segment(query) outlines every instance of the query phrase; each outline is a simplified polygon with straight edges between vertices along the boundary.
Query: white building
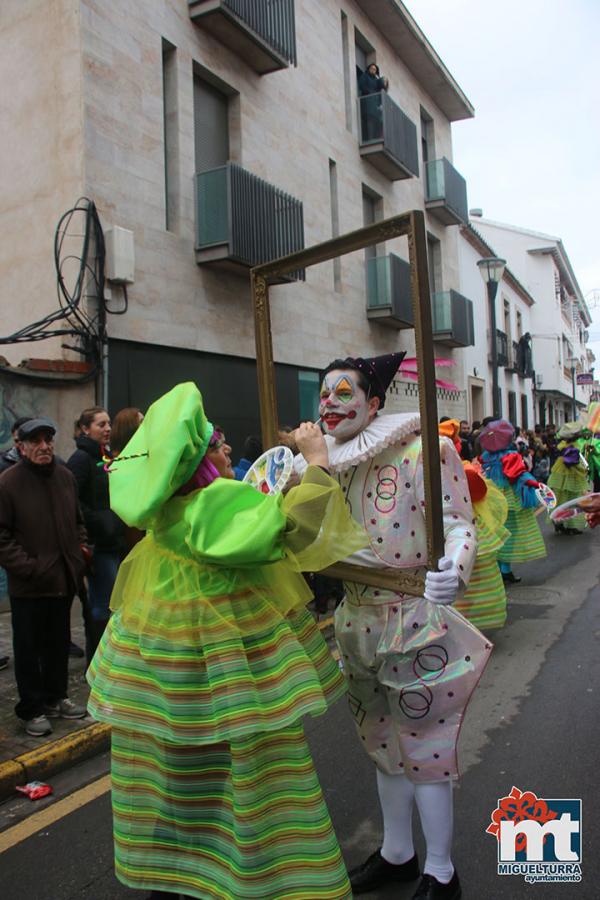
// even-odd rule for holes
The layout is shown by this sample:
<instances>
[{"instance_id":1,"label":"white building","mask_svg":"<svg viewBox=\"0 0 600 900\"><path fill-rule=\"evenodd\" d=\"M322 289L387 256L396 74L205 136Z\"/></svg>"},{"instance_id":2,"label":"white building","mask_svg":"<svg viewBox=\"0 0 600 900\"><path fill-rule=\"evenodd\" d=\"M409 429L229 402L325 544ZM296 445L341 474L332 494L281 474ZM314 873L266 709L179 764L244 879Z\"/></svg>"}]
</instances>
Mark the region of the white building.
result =
<instances>
[{"instance_id":1,"label":"white building","mask_svg":"<svg viewBox=\"0 0 600 900\"><path fill-rule=\"evenodd\" d=\"M457 360L451 379L464 386L460 349L473 341L472 300L459 292L458 224L467 221L466 183L452 165L451 122L474 115L469 101L400 0L277 0L265 5L238 0L101 0L5 0L0 19L0 77L6 86L1 120L8 139L0 143L0 224L4 238L0 245L0 331L5 337L56 309L53 235L60 217L82 195L94 201L104 230L116 225L131 233L135 264L132 283L112 282L108 310L128 307L125 315L107 317L108 351L100 377L74 394L39 385L30 367L26 380L0 368L5 404L12 415L45 412L60 418L64 432L85 402L104 401L113 412L128 404L143 407L180 379L195 379L203 390L210 415L224 426L239 450L241 438L258 427L254 335L248 271L253 264L411 209L425 209L438 355ZM319 370L335 356L374 354L413 348L406 265L405 238L308 270L305 280L273 289L273 327L282 421L291 423L314 414ZM13 367L26 355L82 363L69 347L77 344L77 337L3 348ZM356 77L374 60L389 80L389 92L359 102ZM465 415L467 394L462 390L440 392L440 413ZM390 406L415 408L415 383L397 378Z\"/></svg>"},{"instance_id":2,"label":"white building","mask_svg":"<svg viewBox=\"0 0 600 900\"><path fill-rule=\"evenodd\" d=\"M593 386L593 353L586 347L591 317L563 244L560 238L476 217L472 224L499 256L506 259L511 270L535 301L529 310L529 329L532 339L533 368L535 372L535 421L541 424L552 423L560 424L573 419L574 405L579 413L590 402ZM518 327L512 317L509 323L516 331L508 332L509 340L518 335ZM502 298L496 310L500 329L502 320ZM577 384L577 375L580 381L589 380L589 384ZM510 326L506 318L504 331Z\"/></svg>"},{"instance_id":3,"label":"white building","mask_svg":"<svg viewBox=\"0 0 600 900\"><path fill-rule=\"evenodd\" d=\"M508 262L497 290L495 300L496 335L500 413L515 425L525 429L531 428L536 420L534 410L534 373L531 363L526 335L532 331L532 319L536 303L532 295L514 273L511 258L507 257ZM478 259L501 255L482 235L479 228L480 219L472 219L470 224L460 228L459 259L461 278L461 290L474 301L474 345L466 348L463 353L468 403L468 418L470 422L479 421L493 413L490 309L486 286L477 267Z\"/></svg>"}]
</instances>

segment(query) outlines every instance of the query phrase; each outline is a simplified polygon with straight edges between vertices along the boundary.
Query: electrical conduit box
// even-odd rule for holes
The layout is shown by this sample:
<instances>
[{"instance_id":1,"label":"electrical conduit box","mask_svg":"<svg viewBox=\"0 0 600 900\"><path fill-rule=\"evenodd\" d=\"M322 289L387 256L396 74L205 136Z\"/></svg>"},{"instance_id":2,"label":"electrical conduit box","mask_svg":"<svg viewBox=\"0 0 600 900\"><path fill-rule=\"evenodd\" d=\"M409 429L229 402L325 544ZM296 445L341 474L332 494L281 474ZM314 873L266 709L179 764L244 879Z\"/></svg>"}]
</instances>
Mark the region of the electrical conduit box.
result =
<instances>
[{"instance_id":1,"label":"electrical conduit box","mask_svg":"<svg viewBox=\"0 0 600 900\"><path fill-rule=\"evenodd\" d=\"M105 261L105 277L109 282L124 284L130 284L134 282L135 259L134 248L134 235L132 231L118 226L111 226L104 231L105 247L106 256Z\"/></svg>"}]
</instances>

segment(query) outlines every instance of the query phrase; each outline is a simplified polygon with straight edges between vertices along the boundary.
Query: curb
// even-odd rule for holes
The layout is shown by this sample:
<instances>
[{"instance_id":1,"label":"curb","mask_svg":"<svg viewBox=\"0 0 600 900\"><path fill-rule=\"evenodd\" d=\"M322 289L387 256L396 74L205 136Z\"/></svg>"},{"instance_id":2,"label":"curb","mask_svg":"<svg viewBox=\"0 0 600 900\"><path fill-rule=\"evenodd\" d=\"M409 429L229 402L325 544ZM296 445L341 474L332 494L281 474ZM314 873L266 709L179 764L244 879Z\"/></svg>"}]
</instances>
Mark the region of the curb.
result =
<instances>
[{"instance_id":1,"label":"curb","mask_svg":"<svg viewBox=\"0 0 600 900\"><path fill-rule=\"evenodd\" d=\"M80 761L109 748L110 744L110 726L102 723L95 723L34 750L28 752L0 764L0 800L6 799L12 795L17 784L26 783L33 780L42 780Z\"/></svg>"}]
</instances>

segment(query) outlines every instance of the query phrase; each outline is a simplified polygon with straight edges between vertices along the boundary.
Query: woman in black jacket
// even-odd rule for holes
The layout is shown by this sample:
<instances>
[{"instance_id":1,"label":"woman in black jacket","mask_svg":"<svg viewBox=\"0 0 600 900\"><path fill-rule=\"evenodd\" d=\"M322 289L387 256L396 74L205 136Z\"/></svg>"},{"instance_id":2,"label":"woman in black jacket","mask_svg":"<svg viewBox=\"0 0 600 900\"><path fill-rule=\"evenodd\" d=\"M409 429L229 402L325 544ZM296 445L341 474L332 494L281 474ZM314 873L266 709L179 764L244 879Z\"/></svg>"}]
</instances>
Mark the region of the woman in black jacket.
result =
<instances>
[{"instance_id":1,"label":"woman in black jacket","mask_svg":"<svg viewBox=\"0 0 600 900\"><path fill-rule=\"evenodd\" d=\"M123 526L120 520L110 509L108 474L100 463L107 452L111 428L110 418L106 410L100 407L94 407L83 410L78 421L81 432L76 439L77 449L66 463L77 481L79 499L85 522L89 542L93 547L93 557L88 577L88 605L92 633L89 637L88 656L92 656L103 632L110 614L109 607L110 597L118 569Z\"/></svg>"}]
</instances>

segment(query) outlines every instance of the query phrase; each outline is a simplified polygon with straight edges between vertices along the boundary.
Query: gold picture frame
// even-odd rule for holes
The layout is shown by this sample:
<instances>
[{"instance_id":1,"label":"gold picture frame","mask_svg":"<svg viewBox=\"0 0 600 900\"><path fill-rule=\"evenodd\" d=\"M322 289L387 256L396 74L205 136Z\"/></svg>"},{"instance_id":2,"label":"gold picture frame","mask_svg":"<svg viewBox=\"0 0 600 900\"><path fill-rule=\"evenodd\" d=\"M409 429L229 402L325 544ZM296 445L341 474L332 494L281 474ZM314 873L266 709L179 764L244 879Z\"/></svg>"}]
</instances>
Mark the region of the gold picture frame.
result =
<instances>
[{"instance_id":1,"label":"gold picture frame","mask_svg":"<svg viewBox=\"0 0 600 900\"><path fill-rule=\"evenodd\" d=\"M409 251L411 296L414 320L421 426L424 479L425 518L429 567L435 567L444 550L443 514L431 308L424 213L420 210L412 210L255 267L250 271L254 311L258 388L263 446L268 447L278 444L278 419L269 295L269 285L283 276L399 236L407 235ZM339 563L324 572L340 579L422 596L424 579L419 575L391 567L380 569Z\"/></svg>"}]
</instances>

